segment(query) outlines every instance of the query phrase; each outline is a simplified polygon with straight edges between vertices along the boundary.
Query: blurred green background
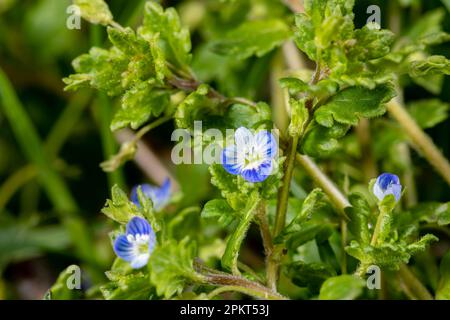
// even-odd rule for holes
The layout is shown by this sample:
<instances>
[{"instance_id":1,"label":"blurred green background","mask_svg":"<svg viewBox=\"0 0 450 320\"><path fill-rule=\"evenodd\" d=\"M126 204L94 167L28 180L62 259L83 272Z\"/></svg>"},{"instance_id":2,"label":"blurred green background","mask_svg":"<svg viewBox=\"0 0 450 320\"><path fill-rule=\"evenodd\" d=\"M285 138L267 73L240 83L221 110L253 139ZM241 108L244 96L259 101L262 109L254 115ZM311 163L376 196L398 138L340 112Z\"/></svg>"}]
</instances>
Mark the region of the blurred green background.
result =
<instances>
[{"instance_id":1,"label":"blurred green background","mask_svg":"<svg viewBox=\"0 0 450 320\"><path fill-rule=\"evenodd\" d=\"M100 212L112 184L117 183L128 190L136 183L150 180L132 161L116 173L106 175L98 164L117 151L118 146L114 136L109 132L109 124L115 102L93 91L86 91L73 94L64 92L62 78L73 72L70 61L93 46L106 44L105 30L82 21L80 30L69 30L66 26L68 0L0 0L0 102L4 104L0 108L0 299L40 299L55 280L61 270L74 263L89 269L89 276L84 278L86 287L100 283L113 258L108 232L114 227ZM277 10L288 17L291 12L279 1L251 1L252 5L233 12L222 12L217 0L163 1L163 5L179 7L182 19L191 29L194 48L194 69L203 80L208 81L225 93L257 100L271 101L268 86L273 54L240 62L210 56L205 50L205 43L220 36L224 31L236 25L248 14L266 14ZM161 162L177 179L185 195L182 205L199 204L208 199L213 191L209 184L209 177L205 166L174 166L170 161L172 123L168 123L146 136L145 141ZM384 15L390 2L394 2L404 25L413 25L425 12L443 6L441 1L358 1L355 11L357 24L363 25L367 19L366 8L373 3L382 7L382 23L385 28L388 22ZM424 160L413 152L419 201L449 201L449 189ZM111 0L107 1L117 21L123 25L137 26L144 1ZM450 101L450 79L446 76L441 91L435 95L412 83L405 84L405 101L439 96L442 101ZM448 120L427 131L446 156L450 158L450 121ZM450 57L450 45L437 46L434 53ZM450 16L447 10L444 22L444 30L450 33ZM204 66L209 63L221 65L213 72ZM73 242L78 243L83 252L75 252Z\"/></svg>"}]
</instances>

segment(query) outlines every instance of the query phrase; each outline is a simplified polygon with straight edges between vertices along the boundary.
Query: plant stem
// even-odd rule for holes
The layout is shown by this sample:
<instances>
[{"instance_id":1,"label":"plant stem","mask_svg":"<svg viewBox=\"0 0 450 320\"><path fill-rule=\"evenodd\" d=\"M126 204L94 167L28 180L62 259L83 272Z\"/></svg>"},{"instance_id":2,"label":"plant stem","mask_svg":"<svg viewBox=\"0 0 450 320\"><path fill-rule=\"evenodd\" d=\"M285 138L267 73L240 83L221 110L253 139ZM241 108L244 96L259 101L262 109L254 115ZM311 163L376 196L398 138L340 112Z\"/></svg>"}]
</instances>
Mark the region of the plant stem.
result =
<instances>
[{"instance_id":1,"label":"plant stem","mask_svg":"<svg viewBox=\"0 0 450 320\"><path fill-rule=\"evenodd\" d=\"M268 285L272 284L276 282L276 278L271 278L275 275L269 271L269 264L268 260L272 255L273 249L273 242L269 224L268 222L265 204L262 200L259 208L255 217L260 229L266 260L266 279Z\"/></svg>"},{"instance_id":2,"label":"plant stem","mask_svg":"<svg viewBox=\"0 0 450 320\"><path fill-rule=\"evenodd\" d=\"M379 234L381 230L382 224L384 217L385 213L381 211L378 216L374 231L372 235L371 243L371 246L375 246L377 243Z\"/></svg>"},{"instance_id":3,"label":"plant stem","mask_svg":"<svg viewBox=\"0 0 450 320\"><path fill-rule=\"evenodd\" d=\"M238 259L240 248L252 221L255 215L260 201L259 196L255 193L249 196L251 197L247 205L239 223L234 232L229 239L224 253L222 259L222 266L226 269L231 270L234 275L238 275L240 274L238 266Z\"/></svg>"},{"instance_id":4,"label":"plant stem","mask_svg":"<svg viewBox=\"0 0 450 320\"><path fill-rule=\"evenodd\" d=\"M218 273L214 273L203 275L204 281L210 284L222 286L222 287L217 289L210 293L213 296L226 291L237 291L257 298L273 300L287 300L287 298L279 294L260 284L246 279L239 276L222 273L216 272ZM231 288L234 290L227 290Z\"/></svg>"},{"instance_id":5,"label":"plant stem","mask_svg":"<svg viewBox=\"0 0 450 320\"><path fill-rule=\"evenodd\" d=\"M410 138L413 144L423 155L449 185L450 185L450 163L443 155L436 146L431 139L417 124L403 106L394 99L387 104L387 110L399 123Z\"/></svg>"},{"instance_id":6,"label":"plant stem","mask_svg":"<svg viewBox=\"0 0 450 320\"><path fill-rule=\"evenodd\" d=\"M214 297L222 293L231 291L238 292L251 296L258 298L264 299L275 300L287 300L287 298L266 290L258 290L259 288L255 290L254 288L249 288L241 286L224 286L216 289L210 292L206 297L210 300Z\"/></svg>"},{"instance_id":7,"label":"plant stem","mask_svg":"<svg viewBox=\"0 0 450 320\"><path fill-rule=\"evenodd\" d=\"M412 272L406 265L402 264L400 267L399 271L399 275L401 279L405 285L409 290L406 290L414 294L418 299L423 300L433 300L432 296L426 288L416 277Z\"/></svg>"},{"instance_id":8,"label":"plant stem","mask_svg":"<svg viewBox=\"0 0 450 320\"><path fill-rule=\"evenodd\" d=\"M285 167L285 171L283 179L283 184L281 188L279 197L278 197L276 213L273 234L274 237L278 236L283 229L285 225L290 185L293 174L296 154L299 141L301 135L295 135L291 141L287 157L287 162ZM280 258L281 254L279 246L275 246L267 260L267 277L269 286L272 290L276 291L279 269Z\"/></svg>"}]
</instances>

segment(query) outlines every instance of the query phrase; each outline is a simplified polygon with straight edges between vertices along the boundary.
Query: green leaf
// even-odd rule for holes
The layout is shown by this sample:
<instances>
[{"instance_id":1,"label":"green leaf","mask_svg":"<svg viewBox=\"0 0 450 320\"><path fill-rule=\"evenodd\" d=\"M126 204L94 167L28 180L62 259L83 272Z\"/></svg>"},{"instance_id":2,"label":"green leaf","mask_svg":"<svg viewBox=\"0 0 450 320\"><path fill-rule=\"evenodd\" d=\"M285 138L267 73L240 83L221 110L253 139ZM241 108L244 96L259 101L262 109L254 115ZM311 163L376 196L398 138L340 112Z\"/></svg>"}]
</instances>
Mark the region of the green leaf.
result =
<instances>
[{"instance_id":1,"label":"green leaf","mask_svg":"<svg viewBox=\"0 0 450 320\"><path fill-rule=\"evenodd\" d=\"M277 237L274 242L277 243L281 243L288 240L290 235L291 235L302 230L302 224L306 221L310 219L313 214L325 206L324 200L325 195L322 190L317 188L310 192L303 202L301 209L287 226L283 230Z\"/></svg>"},{"instance_id":2,"label":"green leaf","mask_svg":"<svg viewBox=\"0 0 450 320\"><path fill-rule=\"evenodd\" d=\"M325 127L321 125L317 125L314 121L312 128L306 134L301 147L302 152L312 157L326 157L330 155L338 149L339 145L339 139L345 136L350 127L349 125L344 124L336 123L330 128Z\"/></svg>"},{"instance_id":3,"label":"green leaf","mask_svg":"<svg viewBox=\"0 0 450 320\"><path fill-rule=\"evenodd\" d=\"M121 259L117 258L114 262L111 270L105 273L110 282L100 287L100 291L106 300L150 300L155 294L155 288L150 284L149 275L146 271L136 271L132 270L129 264Z\"/></svg>"},{"instance_id":4,"label":"green leaf","mask_svg":"<svg viewBox=\"0 0 450 320\"><path fill-rule=\"evenodd\" d=\"M105 207L102 209L102 213L103 213L110 218L120 223L125 224L134 216L142 216L139 211L137 207L129 200L127 194L123 191L116 185L114 185L111 190L111 199L107 199Z\"/></svg>"},{"instance_id":5,"label":"green leaf","mask_svg":"<svg viewBox=\"0 0 450 320\"><path fill-rule=\"evenodd\" d=\"M251 223L254 217L257 212L257 206L259 205L260 199L258 194L255 190L250 196L246 206L243 210L243 214L242 214L238 225L234 231L231 235L227 242L226 248L221 262L224 269L231 271L235 274L239 274L239 270L237 265L239 253L242 243L246 235Z\"/></svg>"},{"instance_id":6,"label":"green leaf","mask_svg":"<svg viewBox=\"0 0 450 320\"><path fill-rule=\"evenodd\" d=\"M138 30L138 34L148 41L153 41L157 35L158 45L166 60L170 61L176 66L182 69L186 70L191 60L191 53L190 55L191 45L190 35L187 28L181 26L179 16L174 8L163 9L161 5L152 1L148 1L145 5L143 25Z\"/></svg>"},{"instance_id":7,"label":"green leaf","mask_svg":"<svg viewBox=\"0 0 450 320\"><path fill-rule=\"evenodd\" d=\"M437 290L436 291L436 299L439 300L450 300L450 251L448 251L442 259L440 266L440 276Z\"/></svg>"},{"instance_id":8,"label":"green leaf","mask_svg":"<svg viewBox=\"0 0 450 320\"><path fill-rule=\"evenodd\" d=\"M409 73L411 77L415 78L430 75L442 74L446 75L450 75L450 60L443 56L437 55L432 56L428 57L424 60L415 61L411 62L410 67Z\"/></svg>"},{"instance_id":9,"label":"green leaf","mask_svg":"<svg viewBox=\"0 0 450 320\"><path fill-rule=\"evenodd\" d=\"M287 266L287 273L290 279L291 278L293 283L301 287L307 286L312 292L317 292L320 288L325 280L329 279L328 278L336 276L336 271L330 265L322 263L305 263L301 261L297 261Z\"/></svg>"},{"instance_id":10,"label":"green leaf","mask_svg":"<svg viewBox=\"0 0 450 320\"><path fill-rule=\"evenodd\" d=\"M309 112L305 105L306 99L299 100L291 99L290 98L291 114L291 121L289 125L289 134L292 136L296 136L302 134L306 130L306 126L310 117Z\"/></svg>"},{"instance_id":11,"label":"green leaf","mask_svg":"<svg viewBox=\"0 0 450 320\"><path fill-rule=\"evenodd\" d=\"M427 100L419 100L408 104L408 110L411 115L422 128L430 128L446 120L448 116L448 112L450 105L441 101L437 99L429 99Z\"/></svg>"},{"instance_id":12,"label":"green leaf","mask_svg":"<svg viewBox=\"0 0 450 320\"><path fill-rule=\"evenodd\" d=\"M85 19L91 23L96 24L108 25L113 21L113 17L111 13L107 4L102 0L74 0L73 3L79 7L81 12L81 16Z\"/></svg>"},{"instance_id":13,"label":"green leaf","mask_svg":"<svg viewBox=\"0 0 450 320\"><path fill-rule=\"evenodd\" d=\"M227 128L238 128L242 126L248 128L253 128L255 129L261 125L265 123L268 127L272 128L272 122L271 120L272 116L271 109L269 105L263 102L259 102L254 106L245 105L237 103L238 104L234 104L227 109L224 115L223 120Z\"/></svg>"},{"instance_id":14,"label":"green leaf","mask_svg":"<svg viewBox=\"0 0 450 320\"><path fill-rule=\"evenodd\" d=\"M73 271L80 267L76 265L71 265L61 272L57 279L55 283L46 293L44 297L45 300L75 300L81 298L81 290L74 288L69 288L69 286L72 282L71 277L77 276Z\"/></svg>"},{"instance_id":15,"label":"green leaf","mask_svg":"<svg viewBox=\"0 0 450 320\"><path fill-rule=\"evenodd\" d=\"M370 244L371 236L368 226L369 219L371 212L368 202L366 200L361 194L354 193L349 196L349 200L352 206L345 209L350 219L348 226L350 231L358 242L366 244Z\"/></svg>"},{"instance_id":16,"label":"green leaf","mask_svg":"<svg viewBox=\"0 0 450 320\"><path fill-rule=\"evenodd\" d=\"M205 118L209 115L219 114L221 113L218 107L218 101L209 98L208 93L210 92L210 88L207 84L203 84L198 87L196 91L190 93L178 107L175 114L175 121L178 128L194 128L194 121L201 120Z\"/></svg>"},{"instance_id":17,"label":"green leaf","mask_svg":"<svg viewBox=\"0 0 450 320\"><path fill-rule=\"evenodd\" d=\"M316 121L323 126L328 127L332 127L335 120L340 123L356 126L360 117L369 118L380 116L385 113L386 109L384 104L391 100L395 95L394 89L390 86L382 85L372 90L362 87L352 87L342 90L332 97L331 97L329 101L318 109L314 115Z\"/></svg>"},{"instance_id":18,"label":"green leaf","mask_svg":"<svg viewBox=\"0 0 450 320\"><path fill-rule=\"evenodd\" d=\"M226 199L231 208L232 208L236 211L239 211L245 207L247 196L251 191L253 186L249 183L237 176L232 175L225 171L222 165L218 164L214 164L210 166L209 170L211 174L211 183L215 186L221 191L221 195Z\"/></svg>"},{"instance_id":19,"label":"green leaf","mask_svg":"<svg viewBox=\"0 0 450 320\"><path fill-rule=\"evenodd\" d=\"M75 71L79 74L71 75L63 80L66 85L65 90L75 90L88 85L104 92L111 96L116 96L122 94L124 90L122 86L122 74L126 71L128 64L126 58L118 49L114 47L109 50L93 47L89 52L89 54L84 54L75 59L72 63Z\"/></svg>"},{"instance_id":20,"label":"green leaf","mask_svg":"<svg viewBox=\"0 0 450 320\"><path fill-rule=\"evenodd\" d=\"M326 280L321 287L320 291L319 300L351 300L355 299L361 295L365 286L365 282L362 279L352 275L340 275L342 276L333 277Z\"/></svg>"},{"instance_id":21,"label":"green leaf","mask_svg":"<svg viewBox=\"0 0 450 320\"><path fill-rule=\"evenodd\" d=\"M290 37L290 32L289 28L282 20L274 19L268 20L254 20L245 22L235 29L227 33L224 37L219 40L215 41L212 49L216 52L220 54L232 56L236 59L245 59L253 55L260 57L266 54L275 48L279 46Z\"/></svg>"},{"instance_id":22,"label":"green leaf","mask_svg":"<svg viewBox=\"0 0 450 320\"><path fill-rule=\"evenodd\" d=\"M122 98L122 108L117 111L111 123L111 130L114 131L125 127L129 125L132 129L137 129L149 120L152 116L157 117L160 115L169 104L170 100L170 94L168 91L164 90L153 89L152 84L148 82L141 82L125 93Z\"/></svg>"},{"instance_id":23,"label":"green leaf","mask_svg":"<svg viewBox=\"0 0 450 320\"><path fill-rule=\"evenodd\" d=\"M409 244L404 242L392 243L380 243L375 247L368 245L362 245L356 241L352 241L349 246L345 248L346 252L360 261L364 265L376 265L391 270L398 270L401 263L407 264L412 256L417 253L425 250L430 243L438 240L435 236L428 234L417 241Z\"/></svg>"},{"instance_id":24,"label":"green leaf","mask_svg":"<svg viewBox=\"0 0 450 320\"><path fill-rule=\"evenodd\" d=\"M226 200L220 199L215 199L207 202L202 210L201 215L204 218L215 218L219 221L222 226L226 226L230 224L235 220L238 215L235 210L230 207Z\"/></svg>"},{"instance_id":25,"label":"green leaf","mask_svg":"<svg viewBox=\"0 0 450 320\"><path fill-rule=\"evenodd\" d=\"M149 260L150 282L155 286L158 295L168 299L182 292L187 283L199 280L199 276L195 271L193 267L193 260L197 253L196 243L189 240L189 238L185 238L179 242L173 240L169 240L157 246L153 252Z\"/></svg>"}]
</instances>

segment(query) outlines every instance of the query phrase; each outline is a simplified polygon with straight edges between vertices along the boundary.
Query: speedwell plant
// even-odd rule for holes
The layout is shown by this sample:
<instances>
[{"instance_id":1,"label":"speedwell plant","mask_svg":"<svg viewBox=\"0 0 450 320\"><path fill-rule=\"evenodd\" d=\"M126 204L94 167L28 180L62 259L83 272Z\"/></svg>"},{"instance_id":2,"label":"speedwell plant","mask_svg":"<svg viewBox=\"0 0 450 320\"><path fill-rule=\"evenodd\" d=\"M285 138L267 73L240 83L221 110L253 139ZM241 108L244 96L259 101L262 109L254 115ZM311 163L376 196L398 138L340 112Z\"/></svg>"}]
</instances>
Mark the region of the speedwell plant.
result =
<instances>
[{"instance_id":1,"label":"speedwell plant","mask_svg":"<svg viewBox=\"0 0 450 320\"><path fill-rule=\"evenodd\" d=\"M442 55L432 55L432 47L450 40L450 35L442 31L443 8L430 12L408 30L400 32L394 23L387 30L372 22L356 26L353 0L327 0L280 1L266 0L206 1L199 7L188 1L183 10L197 8L196 19L181 19L174 8L165 9L155 1L146 1L141 24L135 28L119 25L103 0L75 0L85 21L106 27L109 42L93 48L73 61L75 73L64 79L68 92L88 86L105 93L119 103L110 125L111 131L134 130L134 137L124 143L117 154L101 164L105 171L112 172L135 157L141 138L151 130L167 122L173 123L176 129L194 130L194 122L201 121L204 130L219 129L227 141L217 154L221 161L209 165L210 181L216 191L216 197L193 207L183 205L191 190L179 190L176 179L168 177L162 185L144 184L135 186L130 193L116 184L102 212L115 222L110 244L117 256L98 292L106 299L209 299L231 297L267 299L341 299L374 298L450 299L450 255L442 257L441 272L435 265L431 275L424 274L424 266L432 259L428 248L439 240L433 230L446 227L450 222L449 203L417 203L411 170L410 145L418 150L444 180L450 183L450 166L439 150L422 130L445 120L448 106L437 99L419 101L405 110L401 86L412 81L436 95L441 91L443 75L450 74L450 61ZM271 62L270 103L256 100L255 92L267 75L260 72ZM62 286L54 286L48 295L56 299ZM247 243L248 235L256 233L261 242ZM374 279L381 284L376 288L367 284ZM227 129L233 129L233 136L225 136ZM191 39L189 28L199 36Z\"/></svg>"}]
</instances>

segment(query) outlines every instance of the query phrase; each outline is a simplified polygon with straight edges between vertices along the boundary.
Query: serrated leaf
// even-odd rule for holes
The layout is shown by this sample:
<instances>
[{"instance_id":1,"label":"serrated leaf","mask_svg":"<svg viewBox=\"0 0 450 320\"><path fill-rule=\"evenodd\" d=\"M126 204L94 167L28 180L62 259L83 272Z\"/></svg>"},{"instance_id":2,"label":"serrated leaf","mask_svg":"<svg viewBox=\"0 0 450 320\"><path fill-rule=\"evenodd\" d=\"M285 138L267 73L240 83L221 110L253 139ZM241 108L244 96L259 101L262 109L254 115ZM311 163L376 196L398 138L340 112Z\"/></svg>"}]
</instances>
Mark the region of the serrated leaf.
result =
<instances>
[{"instance_id":1,"label":"serrated leaf","mask_svg":"<svg viewBox=\"0 0 450 320\"><path fill-rule=\"evenodd\" d=\"M425 250L430 243L438 240L434 235L427 234L418 241L408 244L404 242L392 243L379 243L376 247L369 245L362 245L356 241L352 241L349 246L345 248L346 252L360 261L364 265L376 265L391 270L398 270L401 263L407 264L412 256L417 253Z\"/></svg>"},{"instance_id":2,"label":"serrated leaf","mask_svg":"<svg viewBox=\"0 0 450 320\"><path fill-rule=\"evenodd\" d=\"M108 25L113 21L113 17L111 13L107 4L102 0L74 0L74 4L80 8L81 14L82 17L91 23L96 24Z\"/></svg>"},{"instance_id":3,"label":"serrated leaf","mask_svg":"<svg viewBox=\"0 0 450 320\"><path fill-rule=\"evenodd\" d=\"M210 91L210 87L205 84L201 84L197 89L197 90L189 94L179 105L175 114L175 121L178 128L190 129L194 127L194 121L204 119L205 115L212 114L219 114L218 101L209 98L208 94Z\"/></svg>"},{"instance_id":4,"label":"serrated leaf","mask_svg":"<svg viewBox=\"0 0 450 320\"><path fill-rule=\"evenodd\" d=\"M450 75L450 60L443 56L437 55L432 56L428 57L424 60L415 61L411 62L409 72L410 76L416 78L425 76L430 75L435 75L439 74Z\"/></svg>"},{"instance_id":5,"label":"serrated leaf","mask_svg":"<svg viewBox=\"0 0 450 320\"><path fill-rule=\"evenodd\" d=\"M338 139L344 137L348 130L349 130L350 126L345 124L336 123L330 128L325 127L321 125L314 124L311 130L307 132L301 146L302 152L312 157L326 157L330 155L338 149L339 145Z\"/></svg>"},{"instance_id":6,"label":"serrated leaf","mask_svg":"<svg viewBox=\"0 0 450 320\"><path fill-rule=\"evenodd\" d=\"M128 198L127 194L123 191L116 185L114 185L111 190L111 199L107 199L105 206L102 210L102 214L103 213L110 218L120 223L125 224L134 216L141 216L141 215L138 209Z\"/></svg>"},{"instance_id":7,"label":"serrated leaf","mask_svg":"<svg viewBox=\"0 0 450 320\"><path fill-rule=\"evenodd\" d=\"M187 283L197 279L199 277L196 273L193 267L193 259L195 258L197 249L196 243L189 240L189 238L185 238L181 241L177 242L174 240L169 240L157 246L154 250L149 260L150 281L156 288L157 294L167 299L179 294L182 292Z\"/></svg>"},{"instance_id":8,"label":"serrated leaf","mask_svg":"<svg viewBox=\"0 0 450 320\"><path fill-rule=\"evenodd\" d=\"M114 271L110 271L106 273L110 281L110 282L100 287L102 294L106 300L150 300L154 295L154 287L150 283L148 274L141 272L129 273L125 273Z\"/></svg>"},{"instance_id":9,"label":"serrated leaf","mask_svg":"<svg viewBox=\"0 0 450 320\"><path fill-rule=\"evenodd\" d=\"M363 292L364 286L365 288L365 283L362 279L352 275L340 275L342 276L333 277L326 280L323 284L320 290L319 299L322 300L352 300L358 298Z\"/></svg>"},{"instance_id":10,"label":"serrated leaf","mask_svg":"<svg viewBox=\"0 0 450 320\"><path fill-rule=\"evenodd\" d=\"M191 59L191 53L190 55L191 46L190 35L188 29L181 26L179 16L174 8L163 9L161 5L152 1L148 1L145 5L143 25L138 30L138 34L148 41L152 41L156 35L158 38L158 44L166 59L176 66L182 69L187 69Z\"/></svg>"},{"instance_id":11,"label":"serrated leaf","mask_svg":"<svg viewBox=\"0 0 450 320\"><path fill-rule=\"evenodd\" d=\"M430 128L446 120L448 116L448 112L450 105L441 101L437 99L429 99L427 100L419 100L408 104L408 110L411 115L415 120L420 127L425 128Z\"/></svg>"},{"instance_id":12,"label":"serrated leaf","mask_svg":"<svg viewBox=\"0 0 450 320\"><path fill-rule=\"evenodd\" d=\"M236 212L229 205L226 200L220 199L215 199L207 202L202 210L201 215L204 218L217 218L221 225L226 226L233 222L236 218L238 216Z\"/></svg>"},{"instance_id":13,"label":"serrated leaf","mask_svg":"<svg viewBox=\"0 0 450 320\"><path fill-rule=\"evenodd\" d=\"M395 96L395 92L393 88L389 86L379 86L372 90L362 87L352 87L342 90L332 97L331 97L329 101L318 109L314 115L316 121L323 126L332 128L334 121L344 124L353 125L353 126L357 125L360 118L371 118L379 116L385 113L386 109L384 105Z\"/></svg>"},{"instance_id":14,"label":"serrated leaf","mask_svg":"<svg viewBox=\"0 0 450 320\"><path fill-rule=\"evenodd\" d=\"M290 32L289 28L282 20L274 19L268 20L259 20L247 21L235 29L229 32L221 39L214 42L213 49L216 52L220 54L232 56L236 59L244 59L254 55L260 57L279 46L290 37Z\"/></svg>"},{"instance_id":15,"label":"serrated leaf","mask_svg":"<svg viewBox=\"0 0 450 320\"><path fill-rule=\"evenodd\" d=\"M111 130L115 131L116 130L129 126L133 129L137 129L152 117L158 117L170 103L170 93L165 90L153 89L152 84L148 82L141 82L126 92L121 99L122 104L122 108L117 111L111 123Z\"/></svg>"},{"instance_id":16,"label":"serrated leaf","mask_svg":"<svg viewBox=\"0 0 450 320\"><path fill-rule=\"evenodd\" d=\"M371 211L368 202L364 199L362 195L358 194L352 194L349 196L349 200L352 206L345 209L350 219L348 223L349 229L358 242L366 244L370 244L371 235L368 227L369 219Z\"/></svg>"},{"instance_id":17,"label":"serrated leaf","mask_svg":"<svg viewBox=\"0 0 450 320\"><path fill-rule=\"evenodd\" d=\"M122 53L114 47L109 50L93 47L88 54L84 54L75 59L72 63L75 71L79 74L71 75L63 80L66 85L65 90L72 90L77 89L85 85L89 85L97 89L105 92L111 96L116 96L121 94L124 90L122 86L122 74L127 68L128 63Z\"/></svg>"},{"instance_id":18,"label":"serrated leaf","mask_svg":"<svg viewBox=\"0 0 450 320\"><path fill-rule=\"evenodd\" d=\"M242 213L240 217L240 220L236 228L231 235L227 242L224 254L221 261L222 267L225 269L233 272L233 274L239 274L237 263L240 250L242 243L246 235L252 221L254 217L257 212L257 206L259 205L260 199L258 194L255 190L249 197L247 204Z\"/></svg>"}]
</instances>

